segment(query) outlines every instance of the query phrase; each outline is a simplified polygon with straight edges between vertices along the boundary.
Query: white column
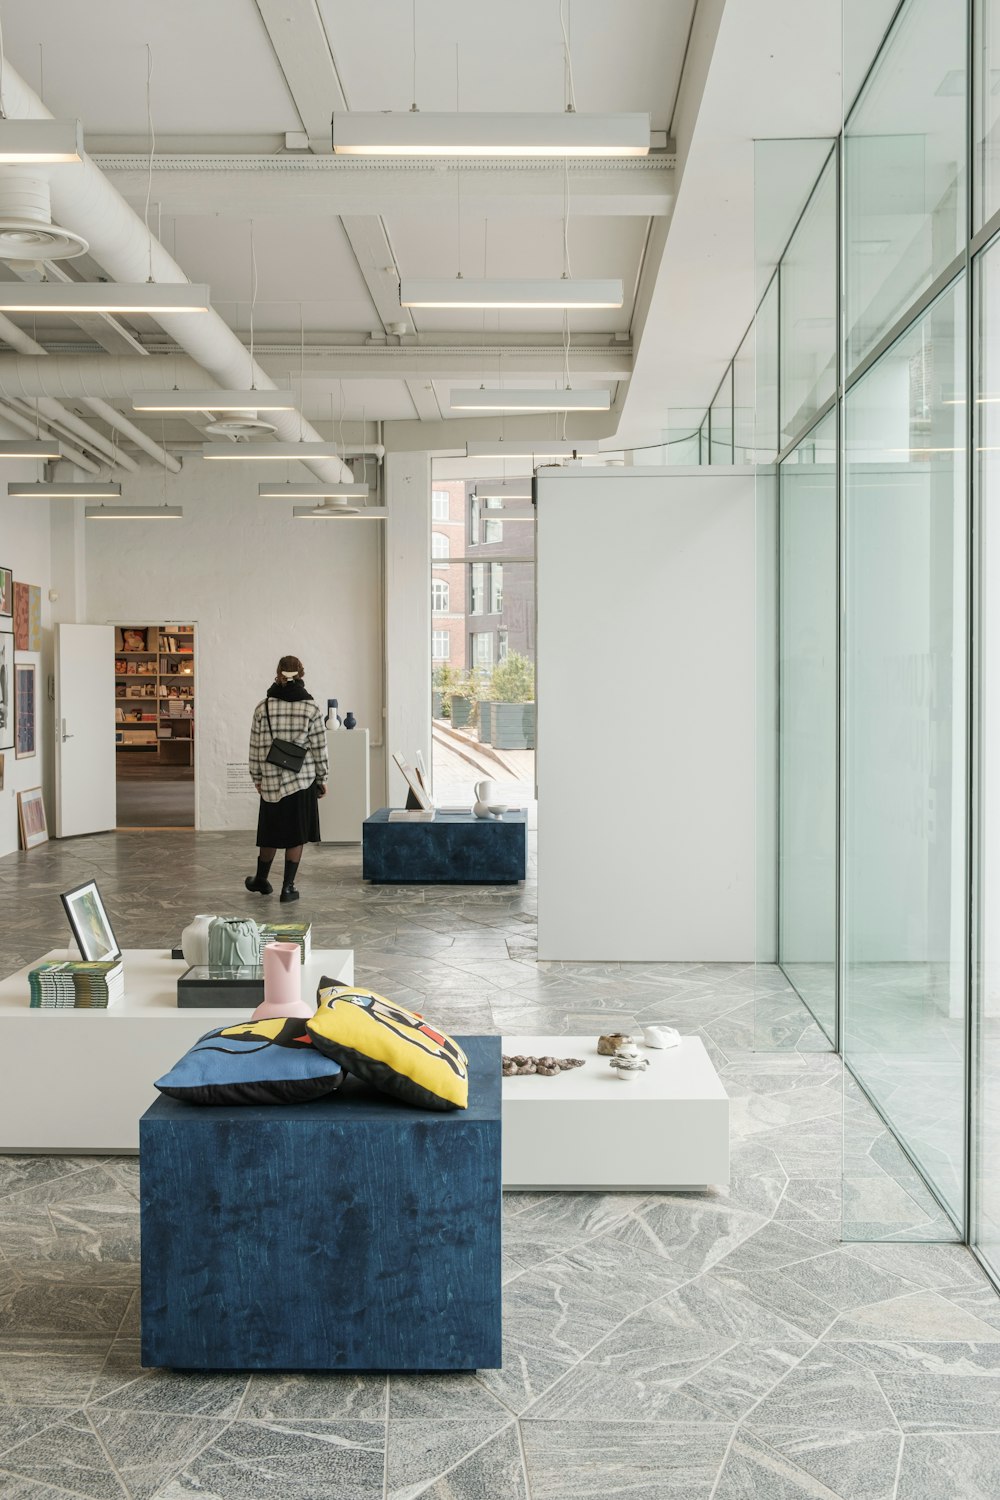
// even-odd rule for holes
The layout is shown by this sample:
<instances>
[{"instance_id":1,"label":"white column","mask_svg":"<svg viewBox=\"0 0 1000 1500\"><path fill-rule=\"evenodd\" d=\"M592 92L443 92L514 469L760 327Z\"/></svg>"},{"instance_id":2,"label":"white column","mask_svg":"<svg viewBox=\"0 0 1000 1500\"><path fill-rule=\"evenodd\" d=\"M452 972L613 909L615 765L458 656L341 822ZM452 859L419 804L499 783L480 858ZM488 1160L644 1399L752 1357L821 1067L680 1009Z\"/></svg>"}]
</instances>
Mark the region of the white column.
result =
<instances>
[{"instance_id":1,"label":"white column","mask_svg":"<svg viewBox=\"0 0 1000 1500\"><path fill-rule=\"evenodd\" d=\"M385 569L386 577L386 722L385 729L388 805L399 807L405 804L406 786L391 757L393 751L412 764L419 749L430 767L431 747L430 517L431 474L429 453L388 453L385 462L385 487L387 508Z\"/></svg>"}]
</instances>

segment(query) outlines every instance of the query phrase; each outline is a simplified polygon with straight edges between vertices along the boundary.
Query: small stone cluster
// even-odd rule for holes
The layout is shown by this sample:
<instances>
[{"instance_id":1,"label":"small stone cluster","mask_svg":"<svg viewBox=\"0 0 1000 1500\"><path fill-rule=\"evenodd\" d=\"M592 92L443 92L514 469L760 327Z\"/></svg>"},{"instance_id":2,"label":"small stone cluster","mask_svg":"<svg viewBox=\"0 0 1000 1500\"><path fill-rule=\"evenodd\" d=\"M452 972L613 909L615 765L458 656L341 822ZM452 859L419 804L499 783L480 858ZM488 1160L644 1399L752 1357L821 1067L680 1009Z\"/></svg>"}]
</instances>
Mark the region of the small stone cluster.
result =
<instances>
[{"instance_id":1,"label":"small stone cluster","mask_svg":"<svg viewBox=\"0 0 1000 1500\"><path fill-rule=\"evenodd\" d=\"M550 1056L536 1057L528 1055L502 1055L502 1072L504 1077L534 1074L547 1077L555 1076L561 1071L584 1066L584 1059L566 1058L560 1059Z\"/></svg>"}]
</instances>

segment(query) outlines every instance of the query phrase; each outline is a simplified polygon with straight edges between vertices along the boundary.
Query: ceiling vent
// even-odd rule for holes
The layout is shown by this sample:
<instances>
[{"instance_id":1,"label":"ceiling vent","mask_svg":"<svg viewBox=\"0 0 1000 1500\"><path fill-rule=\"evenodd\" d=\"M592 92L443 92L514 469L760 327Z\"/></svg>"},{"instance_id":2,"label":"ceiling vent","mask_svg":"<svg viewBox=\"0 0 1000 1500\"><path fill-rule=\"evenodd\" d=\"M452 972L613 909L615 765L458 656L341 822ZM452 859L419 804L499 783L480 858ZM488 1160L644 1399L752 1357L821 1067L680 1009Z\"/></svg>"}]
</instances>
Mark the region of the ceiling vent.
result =
<instances>
[{"instance_id":1,"label":"ceiling vent","mask_svg":"<svg viewBox=\"0 0 1000 1500\"><path fill-rule=\"evenodd\" d=\"M272 434L277 430L274 425L258 418L251 412L211 422L202 431L215 437L239 439Z\"/></svg>"},{"instance_id":2,"label":"ceiling vent","mask_svg":"<svg viewBox=\"0 0 1000 1500\"><path fill-rule=\"evenodd\" d=\"M47 179L23 175L17 172L0 172L0 259L7 261L30 262L55 261L72 258L86 253L89 244L78 235L52 223L49 183Z\"/></svg>"}]
</instances>

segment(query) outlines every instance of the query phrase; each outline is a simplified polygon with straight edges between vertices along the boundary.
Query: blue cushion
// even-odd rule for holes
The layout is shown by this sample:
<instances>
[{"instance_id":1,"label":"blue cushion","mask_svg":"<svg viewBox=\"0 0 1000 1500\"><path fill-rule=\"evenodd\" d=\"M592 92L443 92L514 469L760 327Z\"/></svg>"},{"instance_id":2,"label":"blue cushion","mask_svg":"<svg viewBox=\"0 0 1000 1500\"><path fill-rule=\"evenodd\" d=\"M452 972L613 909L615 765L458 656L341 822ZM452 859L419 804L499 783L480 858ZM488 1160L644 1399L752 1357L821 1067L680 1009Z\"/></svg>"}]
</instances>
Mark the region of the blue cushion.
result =
<instances>
[{"instance_id":1,"label":"blue cushion","mask_svg":"<svg viewBox=\"0 0 1000 1500\"><path fill-rule=\"evenodd\" d=\"M204 1035L155 1085L161 1092L185 1102L204 1105L225 1105L305 1102L332 1093L343 1080L342 1068L332 1059L322 1055L313 1045L303 1017L249 1021L212 1030Z\"/></svg>"}]
</instances>

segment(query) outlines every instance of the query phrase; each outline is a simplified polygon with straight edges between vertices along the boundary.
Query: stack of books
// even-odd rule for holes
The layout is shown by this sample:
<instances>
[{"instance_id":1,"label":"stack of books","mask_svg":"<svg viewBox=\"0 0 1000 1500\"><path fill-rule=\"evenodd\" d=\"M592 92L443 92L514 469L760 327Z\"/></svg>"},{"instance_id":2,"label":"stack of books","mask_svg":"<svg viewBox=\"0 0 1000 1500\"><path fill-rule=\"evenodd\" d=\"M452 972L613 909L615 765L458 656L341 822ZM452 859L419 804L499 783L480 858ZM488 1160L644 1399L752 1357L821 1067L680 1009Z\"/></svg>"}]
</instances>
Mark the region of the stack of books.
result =
<instances>
[{"instance_id":1,"label":"stack of books","mask_svg":"<svg viewBox=\"0 0 1000 1500\"><path fill-rule=\"evenodd\" d=\"M124 992L123 962L117 961L52 961L40 964L29 973L30 1007L35 1008L68 1009L80 1008L105 1009L122 999Z\"/></svg>"},{"instance_id":2,"label":"stack of books","mask_svg":"<svg viewBox=\"0 0 1000 1500\"><path fill-rule=\"evenodd\" d=\"M309 959L311 952L311 923L266 923L261 925L261 936L262 946L272 942L296 942L300 946L303 965Z\"/></svg>"}]
</instances>

